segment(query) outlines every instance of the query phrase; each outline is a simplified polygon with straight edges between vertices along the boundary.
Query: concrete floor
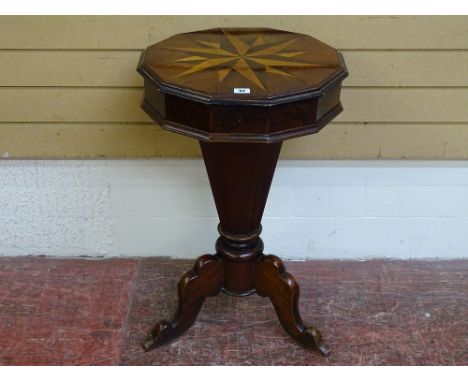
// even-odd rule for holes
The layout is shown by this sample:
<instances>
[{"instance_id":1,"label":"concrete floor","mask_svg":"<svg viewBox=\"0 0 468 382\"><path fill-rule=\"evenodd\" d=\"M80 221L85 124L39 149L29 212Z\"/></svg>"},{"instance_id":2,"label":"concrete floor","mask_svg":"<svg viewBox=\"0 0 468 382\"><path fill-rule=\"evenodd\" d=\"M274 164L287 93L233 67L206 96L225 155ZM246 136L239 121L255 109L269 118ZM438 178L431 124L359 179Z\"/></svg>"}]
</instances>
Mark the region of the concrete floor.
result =
<instances>
[{"instance_id":1,"label":"concrete floor","mask_svg":"<svg viewBox=\"0 0 468 382\"><path fill-rule=\"evenodd\" d=\"M176 288L179 277L194 264L192 260L173 260L161 258L92 260L80 259L58 259L42 257L0 258L0 365L468 365L468 260L434 261L328 261L286 262L287 270L295 276L301 288L300 309L304 322L319 327L333 354L324 358L300 347L284 333L269 300L256 295L238 298L221 294L207 300L195 324L180 339L150 353L143 352L140 343L155 322L172 315L177 304Z\"/></svg>"}]
</instances>

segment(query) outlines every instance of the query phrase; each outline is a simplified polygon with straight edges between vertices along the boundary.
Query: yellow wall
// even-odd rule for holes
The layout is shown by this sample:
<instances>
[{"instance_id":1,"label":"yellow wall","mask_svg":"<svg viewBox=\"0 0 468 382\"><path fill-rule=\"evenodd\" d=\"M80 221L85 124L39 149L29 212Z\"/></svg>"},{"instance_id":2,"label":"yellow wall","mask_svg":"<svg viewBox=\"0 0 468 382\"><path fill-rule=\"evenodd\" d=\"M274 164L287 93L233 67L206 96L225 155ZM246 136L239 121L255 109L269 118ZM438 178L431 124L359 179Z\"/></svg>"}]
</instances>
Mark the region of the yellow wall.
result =
<instances>
[{"instance_id":1,"label":"yellow wall","mask_svg":"<svg viewBox=\"0 0 468 382\"><path fill-rule=\"evenodd\" d=\"M468 17L451 17L289 16L240 17L236 16L182 16L94 17L58 16L50 17L0 16L0 156L14 158L178 157L200 156L197 141L164 131L153 125L139 107L142 90L142 80L135 70L140 51L147 46L176 33L219 26L266 26L309 34L341 50L347 63L350 75L345 81L342 98L345 110L337 119L318 134L288 141L283 146L282 158L408 158L413 159L468 158Z\"/></svg>"}]
</instances>

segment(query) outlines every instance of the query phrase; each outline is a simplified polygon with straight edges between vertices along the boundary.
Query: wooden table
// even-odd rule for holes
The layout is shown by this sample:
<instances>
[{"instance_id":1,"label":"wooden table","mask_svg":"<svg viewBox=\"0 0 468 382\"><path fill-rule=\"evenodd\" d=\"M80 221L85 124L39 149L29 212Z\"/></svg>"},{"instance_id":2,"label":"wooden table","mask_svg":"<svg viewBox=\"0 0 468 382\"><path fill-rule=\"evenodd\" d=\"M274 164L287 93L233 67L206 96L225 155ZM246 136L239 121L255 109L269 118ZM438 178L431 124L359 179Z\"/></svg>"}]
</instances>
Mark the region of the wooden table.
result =
<instances>
[{"instance_id":1,"label":"wooden table","mask_svg":"<svg viewBox=\"0 0 468 382\"><path fill-rule=\"evenodd\" d=\"M193 268L182 277L178 285L178 308L172 319L159 321L142 345L148 351L179 336L193 324L206 298L221 292L236 296L245 296L255 293L270 298L284 330L303 346L327 355L330 351L316 328L304 325L298 310L299 287L293 276L287 272L280 258L263 254L263 243L260 237L262 216L283 140L317 132L343 110L340 101L341 82L348 75L343 59L336 50L309 36L272 29L214 29L176 35L149 47L143 52L137 70L144 78L143 109L164 129L198 139L210 182L220 222L218 226L219 237L216 243L216 254L205 254L197 259Z\"/></svg>"}]
</instances>

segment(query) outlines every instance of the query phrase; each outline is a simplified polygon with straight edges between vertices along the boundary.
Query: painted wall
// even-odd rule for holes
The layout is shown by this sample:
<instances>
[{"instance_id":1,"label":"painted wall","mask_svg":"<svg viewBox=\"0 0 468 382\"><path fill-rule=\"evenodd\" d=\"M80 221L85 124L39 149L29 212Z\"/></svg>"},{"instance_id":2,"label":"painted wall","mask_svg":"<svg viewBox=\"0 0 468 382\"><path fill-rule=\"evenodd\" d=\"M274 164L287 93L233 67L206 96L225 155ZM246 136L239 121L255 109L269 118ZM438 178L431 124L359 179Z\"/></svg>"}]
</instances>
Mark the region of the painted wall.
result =
<instances>
[{"instance_id":1,"label":"painted wall","mask_svg":"<svg viewBox=\"0 0 468 382\"><path fill-rule=\"evenodd\" d=\"M194 157L200 156L196 141L163 131L153 125L139 107L143 83L135 70L140 52L146 46L177 33L219 26L267 26L309 34L341 50L345 57L350 73L344 83L343 100L345 110L335 121L319 134L285 142L282 158L359 159L394 158L427 159L468 159L468 16L447 17L303 16L278 16L252 17L220 16L62 17L29 17L5 16L0 19L0 156L8 158Z\"/></svg>"},{"instance_id":2,"label":"painted wall","mask_svg":"<svg viewBox=\"0 0 468 382\"><path fill-rule=\"evenodd\" d=\"M99 256L166 256L190 258L214 251L218 220L202 160L151 159L147 160L38 161L0 161L0 255ZM468 245L468 162L442 161L283 161L278 164L265 214L262 236L266 246L266 253L274 253L288 259L323 258L465 258Z\"/></svg>"},{"instance_id":3,"label":"painted wall","mask_svg":"<svg viewBox=\"0 0 468 382\"><path fill-rule=\"evenodd\" d=\"M271 16L239 17L234 16L48 17L1 16L0 21L0 158L33 160L0 160L0 255L109 256L159 256L194 257L213 250L217 220L206 176L200 160L149 159L200 157L197 141L160 130L139 108L143 82L135 70L141 49L172 34L218 26L265 26L309 34L343 51L351 75L345 80L342 98L345 111L319 134L285 142L264 219L265 250L289 258L466 257L468 218L468 171L466 163L446 160L468 158L468 17ZM384 159L423 159L427 161L388 161ZM343 159L339 161L319 161L315 159Z\"/></svg>"}]
</instances>

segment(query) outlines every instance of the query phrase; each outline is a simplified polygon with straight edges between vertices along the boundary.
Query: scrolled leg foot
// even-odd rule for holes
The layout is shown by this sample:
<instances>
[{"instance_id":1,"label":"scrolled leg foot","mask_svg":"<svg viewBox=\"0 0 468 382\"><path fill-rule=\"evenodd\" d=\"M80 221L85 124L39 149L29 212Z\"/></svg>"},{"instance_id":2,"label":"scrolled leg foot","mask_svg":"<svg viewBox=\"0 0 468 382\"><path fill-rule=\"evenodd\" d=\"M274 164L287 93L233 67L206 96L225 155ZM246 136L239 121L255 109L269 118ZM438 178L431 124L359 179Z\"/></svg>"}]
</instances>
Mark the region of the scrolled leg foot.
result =
<instances>
[{"instance_id":1,"label":"scrolled leg foot","mask_svg":"<svg viewBox=\"0 0 468 382\"><path fill-rule=\"evenodd\" d=\"M258 294L263 297L269 297L274 307L282 326L287 333L303 346L307 348L318 352L325 356L330 354L329 348L322 339L320 331L312 326L306 327L303 322L300 316L298 307L299 293L299 287L293 276L286 271L281 259L276 256L268 255L260 259L257 267L256 284L256 289Z\"/></svg>"},{"instance_id":2,"label":"scrolled leg foot","mask_svg":"<svg viewBox=\"0 0 468 382\"><path fill-rule=\"evenodd\" d=\"M197 259L192 270L188 271L181 279L178 284L178 307L176 312L171 320L162 320L157 323L152 330L150 335L143 341L142 345L145 351L149 351L171 341L187 330L194 322L206 298L217 295L221 289L223 278L223 261L215 255L203 255Z\"/></svg>"},{"instance_id":3,"label":"scrolled leg foot","mask_svg":"<svg viewBox=\"0 0 468 382\"><path fill-rule=\"evenodd\" d=\"M168 342L173 338L176 330L169 321L165 320L161 320L154 326L152 330L150 335L143 341L142 345L145 351L149 351Z\"/></svg>"}]
</instances>

